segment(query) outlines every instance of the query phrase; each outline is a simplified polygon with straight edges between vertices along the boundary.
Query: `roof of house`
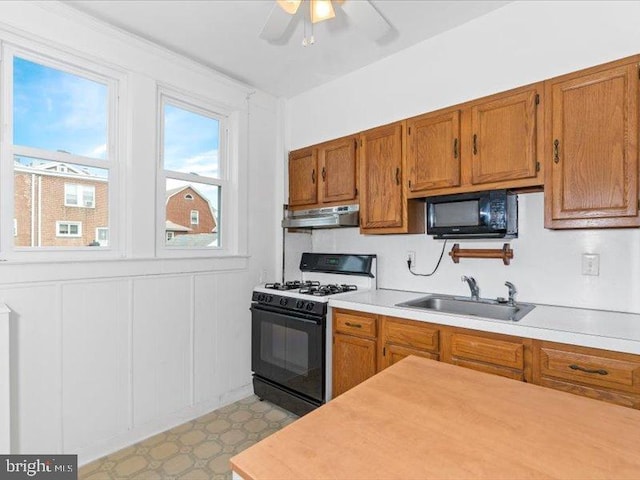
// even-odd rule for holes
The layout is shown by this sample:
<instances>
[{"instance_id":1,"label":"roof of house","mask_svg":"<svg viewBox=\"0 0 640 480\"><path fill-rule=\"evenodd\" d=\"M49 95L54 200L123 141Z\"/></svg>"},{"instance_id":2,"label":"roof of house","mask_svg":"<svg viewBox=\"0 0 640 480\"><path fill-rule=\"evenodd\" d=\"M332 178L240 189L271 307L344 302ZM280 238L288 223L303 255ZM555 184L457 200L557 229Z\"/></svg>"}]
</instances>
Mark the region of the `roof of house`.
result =
<instances>
[{"instance_id":1,"label":"roof of house","mask_svg":"<svg viewBox=\"0 0 640 480\"><path fill-rule=\"evenodd\" d=\"M217 246L216 242L217 238L217 233L202 233L200 234L178 235L166 241L166 246L202 247Z\"/></svg>"},{"instance_id":2,"label":"roof of house","mask_svg":"<svg viewBox=\"0 0 640 480\"><path fill-rule=\"evenodd\" d=\"M166 220L165 225L165 230L167 231L188 232L192 231L192 229L188 227L178 224L169 220Z\"/></svg>"},{"instance_id":3,"label":"roof of house","mask_svg":"<svg viewBox=\"0 0 640 480\"><path fill-rule=\"evenodd\" d=\"M201 193L192 185L185 185L185 186L173 188L173 189L166 190L166 202L168 202L170 198L178 193L187 189L191 189L194 193L201 197L208 205L215 224L217 225L216 209L213 206L207 197Z\"/></svg>"}]
</instances>

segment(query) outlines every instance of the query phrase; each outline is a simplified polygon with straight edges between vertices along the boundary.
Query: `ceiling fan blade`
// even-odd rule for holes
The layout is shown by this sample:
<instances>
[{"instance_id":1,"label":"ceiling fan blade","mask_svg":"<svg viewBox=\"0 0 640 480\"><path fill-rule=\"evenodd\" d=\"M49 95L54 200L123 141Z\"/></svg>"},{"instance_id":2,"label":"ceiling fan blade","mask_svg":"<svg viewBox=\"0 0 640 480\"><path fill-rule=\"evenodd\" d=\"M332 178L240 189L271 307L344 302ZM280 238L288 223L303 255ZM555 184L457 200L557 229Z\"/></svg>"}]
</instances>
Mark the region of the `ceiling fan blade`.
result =
<instances>
[{"instance_id":1,"label":"ceiling fan blade","mask_svg":"<svg viewBox=\"0 0 640 480\"><path fill-rule=\"evenodd\" d=\"M272 42L280 39L285 33L290 24L294 18L294 16L286 12L275 2L272 10L259 36L261 39Z\"/></svg>"},{"instance_id":2,"label":"ceiling fan blade","mask_svg":"<svg viewBox=\"0 0 640 480\"><path fill-rule=\"evenodd\" d=\"M362 1L345 1L342 5L342 9L353 22L349 22L355 27L362 30L367 36L374 40L378 40L391 31L393 27L390 24L376 9L369 1L364 0Z\"/></svg>"}]
</instances>

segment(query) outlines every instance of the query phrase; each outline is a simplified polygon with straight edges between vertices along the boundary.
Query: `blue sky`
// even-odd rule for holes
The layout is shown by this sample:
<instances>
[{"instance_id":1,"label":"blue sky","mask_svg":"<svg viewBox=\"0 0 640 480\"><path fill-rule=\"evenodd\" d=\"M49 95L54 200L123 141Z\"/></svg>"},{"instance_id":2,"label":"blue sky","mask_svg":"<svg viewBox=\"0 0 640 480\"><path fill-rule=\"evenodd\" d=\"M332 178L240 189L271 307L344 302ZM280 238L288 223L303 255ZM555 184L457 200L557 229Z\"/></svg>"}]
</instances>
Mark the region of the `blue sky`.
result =
<instances>
[{"instance_id":1,"label":"blue sky","mask_svg":"<svg viewBox=\"0 0 640 480\"><path fill-rule=\"evenodd\" d=\"M107 159L108 87L102 83L35 63L18 57L14 57L13 128L13 144L55 151L62 150L74 154L99 159ZM219 121L172 105L164 105L165 123L164 150L165 169L211 177L220 177L219 152ZM218 208L217 191L204 184L193 184L197 189L208 197L216 209ZM37 165L43 161L22 158L20 163ZM103 177L106 170L90 169L96 174ZM174 181L168 180L167 188L173 188Z\"/></svg>"},{"instance_id":2,"label":"blue sky","mask_svg":"<svg viewBox=\"0 0 640 480\"><path fill-rule=\"evenodd\" d=\"M13 131L14 144L52 150L63 150L75 154L102 159L106 158L108 91L107 86L87 79L14 57Z\"/></svg>"}]
</instances>

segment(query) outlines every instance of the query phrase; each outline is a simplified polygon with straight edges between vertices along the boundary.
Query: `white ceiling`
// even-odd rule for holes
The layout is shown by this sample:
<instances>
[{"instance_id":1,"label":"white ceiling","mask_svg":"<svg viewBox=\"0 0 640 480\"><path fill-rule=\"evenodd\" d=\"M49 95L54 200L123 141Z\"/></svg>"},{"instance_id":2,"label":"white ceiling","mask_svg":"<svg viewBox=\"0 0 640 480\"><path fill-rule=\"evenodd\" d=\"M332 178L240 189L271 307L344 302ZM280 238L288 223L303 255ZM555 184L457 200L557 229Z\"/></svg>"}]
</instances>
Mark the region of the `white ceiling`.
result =
<instances>
[{"instance_id":1,"label":"white ceiling","mask_svg":"<svg viewBox=\"0 0 640 480\"><path fill-rule=\"evenodd\" d=\"M314 28L315 45L302 47L303 23L298 17L292 24L288 41L276 46L260 39L259 35L274 5L274 0L67 0L67 4L122 29L133 33L197 61L231 77L277 96L290 97L343 75L489 12L510 2L504 1L465 0L449 1L413 0L381 0L371 2L395 30L383 40L375 41L368 37L336 6L336 18L316 24Z\"/></svg>"}]
</instances>

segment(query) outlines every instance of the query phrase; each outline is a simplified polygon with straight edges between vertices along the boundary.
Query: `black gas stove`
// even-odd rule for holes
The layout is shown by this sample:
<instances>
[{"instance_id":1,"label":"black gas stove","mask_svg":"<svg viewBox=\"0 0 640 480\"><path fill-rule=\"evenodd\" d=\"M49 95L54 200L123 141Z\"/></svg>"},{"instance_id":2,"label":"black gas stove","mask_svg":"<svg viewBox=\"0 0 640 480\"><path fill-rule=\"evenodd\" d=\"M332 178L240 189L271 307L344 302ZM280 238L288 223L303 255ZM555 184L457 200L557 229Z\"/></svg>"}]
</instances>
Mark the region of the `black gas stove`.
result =
<instances>
[{"instance_id":1,"label":"black gas stove","mask_svg":"<svg viewBox=\"0 0 640 480\"><path fill-rule=\"evenodd\" d=\"M269 283L255 288L252 294L252 363L254 391L257 395L299 415L304 415L326 401L327 383L331 377L327 375L327 342L328 334L327 309L329 298L335 295L375 288L374 265L375 255L327 254L303 253L300 264L302 281L284 281L280 283Z\"/></svg>"}]
</instances>

